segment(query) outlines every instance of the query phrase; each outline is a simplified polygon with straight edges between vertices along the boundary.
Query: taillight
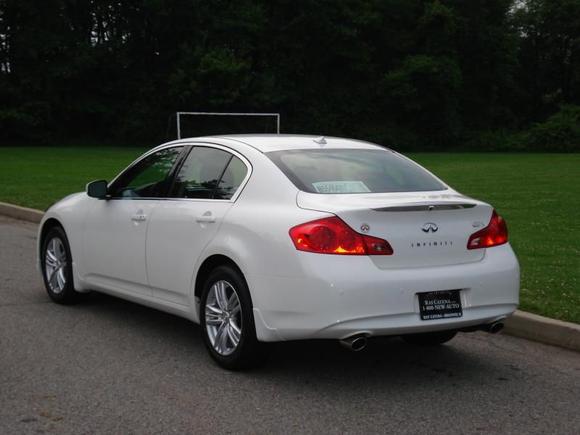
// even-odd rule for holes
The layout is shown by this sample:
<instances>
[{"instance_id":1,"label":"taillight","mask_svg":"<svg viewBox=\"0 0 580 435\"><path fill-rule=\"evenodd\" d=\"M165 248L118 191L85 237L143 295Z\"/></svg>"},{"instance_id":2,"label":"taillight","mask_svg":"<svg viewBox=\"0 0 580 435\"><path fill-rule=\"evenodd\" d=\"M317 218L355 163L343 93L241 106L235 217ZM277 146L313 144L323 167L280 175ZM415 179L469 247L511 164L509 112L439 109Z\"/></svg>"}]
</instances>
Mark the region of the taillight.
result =
<instances>
[{"instance_id":1,"label":"taillight","mask_svg":"<svg viewBox=\"0 0 580 435\"><path fill-rule=\"evenodd\" d=\"M356 232L338 217L334 216L305 223L297 226L290 229L289 234L297 250L316 253L327 254L352 255L392 255L393 251L391 246L386 240L362 234Z\"/></svg>"},{"instance_id":2,"label":"taillight","mask_svg":"<svg viewBox=\"0 0 580 435\"><path fill-rule=\"evenodd\" d=\"M500 216L494 210L492 214L491 219L487 227L472 234L468 240L467 249L475 249L486 248L504 244L508 242L508 232L505 220Z\"/></svg>"}]
</instances>

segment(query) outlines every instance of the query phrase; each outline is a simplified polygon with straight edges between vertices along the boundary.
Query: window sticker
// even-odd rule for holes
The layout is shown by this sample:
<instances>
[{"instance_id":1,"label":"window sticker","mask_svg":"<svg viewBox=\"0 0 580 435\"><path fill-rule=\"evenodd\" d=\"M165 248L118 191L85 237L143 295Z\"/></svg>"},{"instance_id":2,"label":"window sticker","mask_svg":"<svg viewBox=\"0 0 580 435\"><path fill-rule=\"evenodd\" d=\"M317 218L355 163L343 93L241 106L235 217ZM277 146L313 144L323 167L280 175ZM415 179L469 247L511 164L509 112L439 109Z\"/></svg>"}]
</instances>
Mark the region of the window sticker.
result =
<instances>
[{"instance_id":1,"label":"window sticker","mask_svg":"<svg viewBox=\"0 0 580 435\"><path fill-rule=\"evenodd\" d=\"M371 192L369 188L361 181L322 181L312 183L315 190L319 193L329 194L352 193L367 193Z\"/></svg>"}]
</instances>

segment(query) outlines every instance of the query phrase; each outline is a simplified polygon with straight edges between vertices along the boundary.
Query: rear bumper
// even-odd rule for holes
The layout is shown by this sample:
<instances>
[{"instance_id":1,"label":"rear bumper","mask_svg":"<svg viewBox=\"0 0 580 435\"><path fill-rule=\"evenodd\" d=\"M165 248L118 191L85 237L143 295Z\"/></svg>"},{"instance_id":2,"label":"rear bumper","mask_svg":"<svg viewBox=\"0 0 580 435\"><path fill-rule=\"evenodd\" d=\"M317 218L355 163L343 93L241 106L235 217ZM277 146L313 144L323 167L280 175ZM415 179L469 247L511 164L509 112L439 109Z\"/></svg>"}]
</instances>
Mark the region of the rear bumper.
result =
<instances>
[{"instance_id":1,"label":"rear bumper","mask_svg":"<svg viewBox=\"0 0 580 435\"><path fill-rule=\"evenodd\" d=\"M486 250L484 258L478 262L458 265L384 270L377 268L369 257L340 256L299 253L302 270L300 276L288 277L261 275L247 276L252 294L257 336L262 341L274 341L316 338L339 339L362 333L370 336L393 335L461 328L492 322L510 315L517 307L519 300L519 265L510 245L506 244ZM460 288L464 316L457 318L424 321L420 319L417 293Z\"/></svg>"}]
</instances>

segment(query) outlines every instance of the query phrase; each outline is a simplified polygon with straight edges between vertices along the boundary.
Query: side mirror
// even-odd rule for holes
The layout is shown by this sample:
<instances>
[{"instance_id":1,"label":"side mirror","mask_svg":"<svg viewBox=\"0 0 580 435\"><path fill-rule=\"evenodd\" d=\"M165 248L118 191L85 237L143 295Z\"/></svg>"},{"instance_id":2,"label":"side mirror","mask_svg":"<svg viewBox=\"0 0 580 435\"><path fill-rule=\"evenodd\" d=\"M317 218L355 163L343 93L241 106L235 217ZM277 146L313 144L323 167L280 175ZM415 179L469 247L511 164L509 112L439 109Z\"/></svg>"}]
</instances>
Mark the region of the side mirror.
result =
<instances>
[{"instance_id":1,"label":"side mirror","mask_svg":"<svg viewBox=\"0 0 580 435\"><path fill-rule=\"evenodd\" d=\"M102 199L107 198L107 186L108 184L106 180L98 180L90 182L86 186L86 191L88 196L93 198Z\"/></svg>"}]
</instances>

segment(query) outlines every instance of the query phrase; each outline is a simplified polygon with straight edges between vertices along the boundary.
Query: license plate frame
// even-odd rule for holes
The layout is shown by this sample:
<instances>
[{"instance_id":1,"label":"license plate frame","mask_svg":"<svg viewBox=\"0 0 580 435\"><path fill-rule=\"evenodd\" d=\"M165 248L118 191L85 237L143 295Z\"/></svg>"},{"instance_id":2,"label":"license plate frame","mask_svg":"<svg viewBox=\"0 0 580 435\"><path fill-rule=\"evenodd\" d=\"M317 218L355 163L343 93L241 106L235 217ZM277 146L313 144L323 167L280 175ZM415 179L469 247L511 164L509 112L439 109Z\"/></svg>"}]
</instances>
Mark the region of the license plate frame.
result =
<instances>
[{"instance_id":1,"label":"license plate frame","mask_svg":"<svg viewBox=\"0 0 580 435\"><path fill-rule=\"evenodd\" d=\"M455 318L459 318L463 316L463 309L461 299L461 290L457 289L455 290L445 290L417 293L419 304L419 309L421 320L425 321Z\"/></svg>"}]
</instances>

